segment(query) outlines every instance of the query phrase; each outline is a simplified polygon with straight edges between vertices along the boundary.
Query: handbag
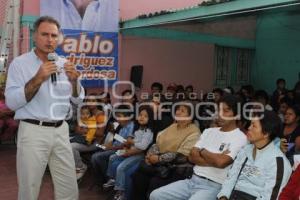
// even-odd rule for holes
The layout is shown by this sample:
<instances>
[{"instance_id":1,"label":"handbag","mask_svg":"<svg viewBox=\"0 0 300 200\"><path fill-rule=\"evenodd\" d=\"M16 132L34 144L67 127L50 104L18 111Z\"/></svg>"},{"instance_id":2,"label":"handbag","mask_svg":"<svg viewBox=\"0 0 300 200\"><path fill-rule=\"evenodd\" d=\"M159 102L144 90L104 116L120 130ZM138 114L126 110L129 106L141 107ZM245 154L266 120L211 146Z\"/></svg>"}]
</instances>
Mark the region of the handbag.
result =
<instances>
[{"instance_id":1,"label":"handbag","mask_svg":"<svg viewBox=\"0 0 300 200\"><path fill-rule=\"evenodd\" d=\"M172 172L172 165L158 165L160 166L155 166L155 169L157 173L155 174L159 177L165 179L171 176Z\"/></svg>"},{"instance_id":2,"label":"handbag","mask_svg":"<svg viewBox=\"0 0 300 200\"><path fill-rule=\"evenodd\" d=\"M233 190L232 192L229 200L256 200L256 197L244 192L236 190Z\"/></svg>"},{"instance_id":3,"label":"handbag","mask_svg":"<svg viewBox=\"0 0 300 200\"><path fill-rule=\"evenodd\" d=\"M145 162L145 160L142 160L139 165L138 170L139 171L143 173L144 174L149 175L151 176L156 174L156 170L154 165L150 165Z\"/></svg>"},{"instance_id":4,"label":"handbag","mask_svg":"<svg viewBox=\"0 0 300 200\"><path fill-rule=\"evenodd\" d=\"M193 169L194 165L190 163L186 163L184 164L176 165L174 169L174 172L175 174L183 179L191 178L193 174Z\"/></svg>"},{"instance_id":5,"label":"handbag","mask_svg":"<svg viewBox=\"0 0 300 200\"><path fill-rule=\"evenodd\" d=\"M173 177L179 177L182 179L190 178L192 176L193 172L193 167L194 165L190 163L185 155L178 153L175 158L172 162L163 164L156 167L157 172L157 176L158 176L161 178L168 178L172 176Z\"/></svg>"},{"instance_id":6,"label":"handbag","mask_svg":"<svg viewBox=\"0 0 300 200\"><path fill-rule=\"evenodd\" d=\"M171 164L159 165L161 164L150 165L146 163L144 162L146 161L142 161L139 166L138 171L142 172L144 174L151 176L157 176L164 179L170 177L172 172L172 168Z\"/></svg>"},{"instance_id":7,"label":"handbag","mask_svg":"<svg viewBox=\"0 0 300 200\"><path fill-rule=\"evenodd\" d=\"M256 200L256 197L244 192L236 190L233 189L229 198L229 200ZM249 158L246 158L242 165L238 175L235 183L233 188L235 188L235 186L237 183L239 177L248 159Z\"/></svg>"},{"instance_id":8,"label":"handbag","mask_svg":"<svg viewBox=\"0 0 300 200\"><path fill-rule=\"evenodd\" d=\"M139 170L146 174L150 175L154 175L161 178L165 179L170 177L173 176L178 176L184 179L186 178L190 178L192 176L193 172L193 165L189 163L187 157L182 154L178 154L174 160L168 163L160 163L153 165L149 165L143 161L140 163Z\"/></svg>"}]
</instances>

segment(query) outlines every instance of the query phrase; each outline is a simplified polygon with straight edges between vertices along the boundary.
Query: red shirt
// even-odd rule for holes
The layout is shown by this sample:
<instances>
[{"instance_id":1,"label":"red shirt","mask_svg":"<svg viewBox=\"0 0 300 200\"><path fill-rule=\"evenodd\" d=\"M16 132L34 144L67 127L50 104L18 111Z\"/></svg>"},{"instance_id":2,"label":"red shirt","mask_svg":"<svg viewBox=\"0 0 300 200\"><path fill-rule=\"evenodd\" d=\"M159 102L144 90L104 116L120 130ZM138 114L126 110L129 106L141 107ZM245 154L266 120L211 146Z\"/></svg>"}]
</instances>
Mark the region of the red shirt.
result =
<instances>
[{"instance_id":1,"label":"red shirt","mask_svg":"<svg viewBox=\"0 0 300 200\"><path fill-rule=\"evenodd\" d=\"M300 198L300 166L299 164L297 168L290 178L289 182L288 183L282 191L279 197L279 200L299 200Z\"/></svg>"}]
</instances>

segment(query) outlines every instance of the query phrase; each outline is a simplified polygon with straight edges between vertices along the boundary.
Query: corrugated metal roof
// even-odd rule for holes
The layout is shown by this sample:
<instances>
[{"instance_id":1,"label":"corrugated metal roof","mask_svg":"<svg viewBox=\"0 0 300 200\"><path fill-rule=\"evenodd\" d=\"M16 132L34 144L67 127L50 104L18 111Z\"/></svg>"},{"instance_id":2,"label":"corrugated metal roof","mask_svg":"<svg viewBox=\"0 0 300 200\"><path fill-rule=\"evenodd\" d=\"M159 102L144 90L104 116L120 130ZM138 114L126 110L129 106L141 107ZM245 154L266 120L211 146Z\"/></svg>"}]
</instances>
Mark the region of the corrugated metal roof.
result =
<instances>
[{"instance_id":1,"label":"corrugated metal roof","mask_svg":"<svg viewBox=\"0 0 300 200\"><path fill-rule=\"evenodd\" d=\"M121 22L121 29L125 29L142 27L146 27L164 24L171 23L187 21L204 19L221 16L231 15L237 13L242 13L253 12L274 7L286 6L290 6L294 4L300 4L300 0L231 0L225 2L221 1L211 5L194 6L181 9L174 10L174 9L153 13L147 15L143 15L136 19L128 20Z\"/></svg>"},{"instance_id":2,"label":"corrugated metal roof","mask_svg":"<svg viewBox=\"0 0 300 200\"><path fill-rule=\"evenodd\" d=\"M209 6L225 3L227 3L233 1L237 1L235 0L207 0L209 1L204 1L197 5L184 7L183 8L175 9L166 9L159 11L153 12L146 14L142 14L132 19L128 19L125 21L137 19L142 19L152 17L159 16L172 13L189 10L192 9L200 7Z\"/></svg>"}]
</instances>

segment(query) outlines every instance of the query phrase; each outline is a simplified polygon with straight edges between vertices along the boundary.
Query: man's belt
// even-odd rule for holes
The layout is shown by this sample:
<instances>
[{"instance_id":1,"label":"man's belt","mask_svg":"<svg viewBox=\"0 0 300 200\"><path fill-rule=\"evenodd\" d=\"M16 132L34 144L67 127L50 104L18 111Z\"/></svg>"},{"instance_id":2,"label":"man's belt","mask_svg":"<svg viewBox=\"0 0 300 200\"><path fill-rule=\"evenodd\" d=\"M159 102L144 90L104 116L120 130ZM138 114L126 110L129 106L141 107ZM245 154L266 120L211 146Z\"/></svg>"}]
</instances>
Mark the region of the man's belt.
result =
<instances>
[{"instance_id":1,"label":"man's belt","mask_svg":"<svg viewBox=\"0 0 300 200\"><path fill-rule=\"evenodd\" d=\"M55 128L59 127L63 124L63 120L58 121L54 122L48 122L42 121L31 119L23 119L22 121L33 124L43 126L51 127L55 127Z\"/></svg>"},{"instance_id":2,"label":"man's belt","mask_svg":"<svg viewBox=\"0 0 300 200\"><path fill-rule=\"evenodd\" d=\"M193 173L194 175L202 179L204 179L210 181L210 182L218 183L206 177L198 175L196 173ZM219 184L219 183L218 184Z\"/></svg>"}]
</instances>

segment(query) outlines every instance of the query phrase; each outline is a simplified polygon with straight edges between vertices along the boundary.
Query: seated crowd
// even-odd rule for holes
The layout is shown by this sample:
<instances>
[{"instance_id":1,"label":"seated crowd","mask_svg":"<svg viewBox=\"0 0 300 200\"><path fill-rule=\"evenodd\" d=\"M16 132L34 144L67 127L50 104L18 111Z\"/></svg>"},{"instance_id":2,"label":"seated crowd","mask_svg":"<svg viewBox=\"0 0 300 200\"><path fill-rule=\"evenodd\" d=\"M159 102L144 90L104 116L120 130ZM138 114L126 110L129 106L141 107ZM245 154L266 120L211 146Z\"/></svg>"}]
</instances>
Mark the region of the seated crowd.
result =
<instances>
[{"instance_id":1,"label":"seated crowd","mask_svg":"<svg viewBox=\"0 0 300 200\"><path fill-rule=\"evenodd\" d=\"M121 102L116 106L112 106L109 93L91 93L87 95L82 107L72 109L78 111L69 122L71 128L70 137L76 168L78 182L83 178L88 168L93 174L93 184L105 191L110 191L114 200L227 200L250 200L254 199L267 200L300 200L300 80L295 86L293 90L286 89L284 79L278 79L276 83L277 88L271 96L265 90L254 90L253 86L249 85L242 86L237 93L230 87L213 89L211 92L199 97L193 90L192 85L185 87L171 83L163 94L163 84L157 82L152 83L150 95L141 94L138 101L137 95L131 90L123 90ZM0 115L0 129L6 119Z\"/></svg>"},{"instance_id":2,"label":"seated crowd","mask_svg":"<svg viewBox=\"0 0 300 200\"><path fill-rule=\"evenodd\" d=\"M14 139L14 138L16 135L17 130L18 126L18 122L17 121L13 119L14 113L14 112L7 107L5 103L5 99L4 92L5 88L4 85L0 85L0 143L3 141Z\"/></svg>"}]
</instances>

